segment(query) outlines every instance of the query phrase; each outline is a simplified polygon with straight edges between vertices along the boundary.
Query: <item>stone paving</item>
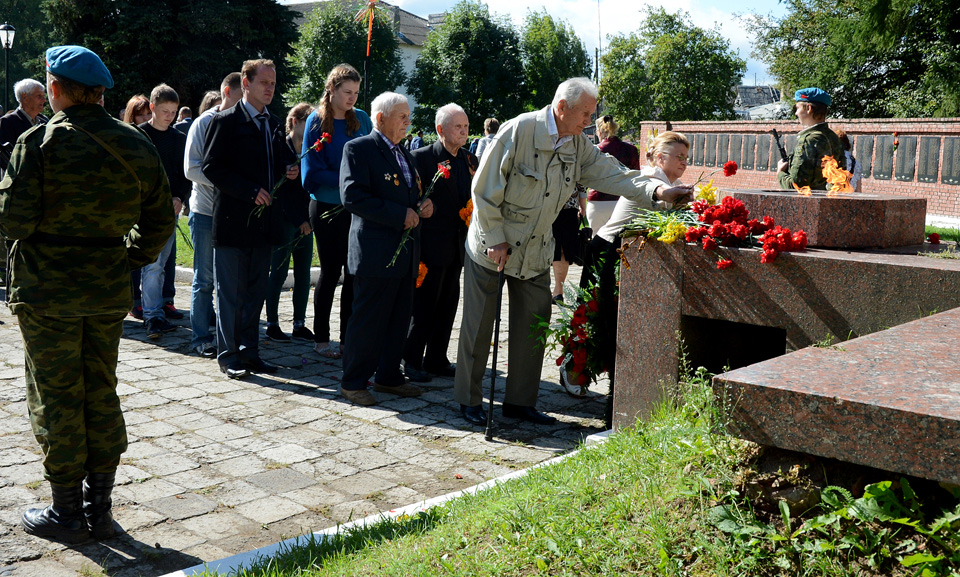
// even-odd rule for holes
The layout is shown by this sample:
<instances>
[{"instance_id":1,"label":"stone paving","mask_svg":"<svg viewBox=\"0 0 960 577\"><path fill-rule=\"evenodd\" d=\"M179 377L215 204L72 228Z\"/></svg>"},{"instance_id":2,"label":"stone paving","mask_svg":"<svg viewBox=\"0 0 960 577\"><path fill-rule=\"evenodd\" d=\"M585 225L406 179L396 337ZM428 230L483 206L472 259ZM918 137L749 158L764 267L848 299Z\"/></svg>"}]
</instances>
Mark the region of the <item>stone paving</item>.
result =
<instances>
[{"instance_id":1,"label":"stone paving","mask_svg":"<svg viewBox=\"0 0 960 577\"><path fill-rule=\"evenodd\" d=\"M110 540L70 547L27 536L18 525L24 509L50 502L49 485L43 480L38 446L30 431L25 398L22 344L15 317L0 306L0 494L0 577L82 575L154 576L225 557L291 537L464 488L547 459L577 446L585 437L601 431L607 384L595 385L587 399L570 398L557 383L557 368L549 354L545 361L538 407L560 419L559 425L541 427L498 417L498 439L485 443L482 430L465 422L452 398L452 379L434 379L419 398L402 398L374 392L380 403L372 407L355 406L338 395L341 363L320 358L306 341L280 344L264 339L261 346L262 358L283 367L277 374L228 381L215 362L189 353L189 322L177 321L181 328L153 342L145 338L142 323L127 316L120 348L119 386L130 442L118 472L113 514L126 533ZM507 341L505 313L498 361L497 401L502 400ZM280 325L289 332L293 312L288 290L281 297ZM179 284L177 307L188 308L190 286ZM455 359L458 318L449 356ZM571 281L577 282L578 269L571 269Z\"/></svg>"}]
</instances>

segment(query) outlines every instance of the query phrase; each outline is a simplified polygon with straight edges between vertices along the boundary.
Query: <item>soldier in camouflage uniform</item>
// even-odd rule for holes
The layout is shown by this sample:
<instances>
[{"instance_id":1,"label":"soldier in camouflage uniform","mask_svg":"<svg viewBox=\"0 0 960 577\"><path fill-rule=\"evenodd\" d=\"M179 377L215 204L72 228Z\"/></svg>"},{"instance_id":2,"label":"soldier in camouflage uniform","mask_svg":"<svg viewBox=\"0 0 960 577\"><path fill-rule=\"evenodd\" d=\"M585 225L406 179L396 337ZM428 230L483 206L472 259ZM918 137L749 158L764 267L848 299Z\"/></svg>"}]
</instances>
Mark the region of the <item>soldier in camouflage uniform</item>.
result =
<instances>
[{"instance_id":1,"label":"soldier in camouflage uniform","mask_svg":"<svg viewBox=\"0 0 960 577\"><path fill-rule=\"evenodd\" d=\"M116 369L123 319L131 306L129 270L154 261L174 228L171 192L156 149L139 129L114 119L97 103L104 90L114 85L109 72L96 54L79 46L62 46L47 50L47 88L54 115L46 125L32 128L18 138L7 173L0 185L0 233L12 243L12 273L10 308L18 317L25 348L27 398L32 427L43 453L44 476L52 485L53 505L25 512L21 523L27 533L72 543L114 535L110 496L119 459L128 444L117 389Z\"/></svg>"},{"instance_id":2,"label":"soldier in camouflage uniform","mask_svg":"<svg viewBox=\"0 0 960 577\"><path fill-rule=\"evenodd\" d=\"M795 92L795 113L803 127L799 133L795 148L789 161L781 160L778 166L778 180L781 188L793 190L795 185L801 187L807 186L815 190L826 190L827 183L822 173L821 164L823 157L830 156L839 162L845 162L844 150L837 135L829 128L826 122L827 107L831 104L831 97L825 92L817 88L807 88Z\"/></svg>"}]
</instances>

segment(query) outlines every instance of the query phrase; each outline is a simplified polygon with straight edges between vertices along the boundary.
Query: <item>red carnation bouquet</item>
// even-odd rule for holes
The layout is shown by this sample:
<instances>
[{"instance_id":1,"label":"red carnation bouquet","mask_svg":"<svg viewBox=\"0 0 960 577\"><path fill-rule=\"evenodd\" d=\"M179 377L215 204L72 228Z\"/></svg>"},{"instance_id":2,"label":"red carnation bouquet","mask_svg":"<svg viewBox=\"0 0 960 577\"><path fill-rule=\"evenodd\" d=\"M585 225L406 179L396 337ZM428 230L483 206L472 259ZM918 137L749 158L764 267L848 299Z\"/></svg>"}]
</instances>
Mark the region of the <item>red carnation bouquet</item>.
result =
<instances>
[{"instance_id":1,"label":"red carnation bouquet","mask_svg":"<svg viewBox=\"0 0 960 577\"><path fill-rule=\"evenodd\" d=\"M432 194L435 184L440 178L449 179L451 174L450 169L449 162L445 161L438 164L438 169L433 177L429 186L425 193L421 197L421 202L417 208L417 215L420 216L422 208L422 202L426 200ZM393 267L395 263L406 243L409 239L413 229L405 229L399 245L387 267Z\"/></svg>"},{"instance_id":2,"label":"red carnation bouquet","mask_svg":"<svg viewBox=\"0 0 960 577\"><path fill-rule=\"evenodd\" d=\"M616 346L614 342L610 344L600 326L598 289L595 285L585 289L567 284L564 288L564 301L558 302L559 314L553 320L540 318L534 326L535 333L542 344L550 351L560 351L555 363L560 369L561 383L569 394L578 397L586 396L589 384L596 381L598 377L609 370L604 363L601 351L602 347Z\"/></svg>"}]
</instances>

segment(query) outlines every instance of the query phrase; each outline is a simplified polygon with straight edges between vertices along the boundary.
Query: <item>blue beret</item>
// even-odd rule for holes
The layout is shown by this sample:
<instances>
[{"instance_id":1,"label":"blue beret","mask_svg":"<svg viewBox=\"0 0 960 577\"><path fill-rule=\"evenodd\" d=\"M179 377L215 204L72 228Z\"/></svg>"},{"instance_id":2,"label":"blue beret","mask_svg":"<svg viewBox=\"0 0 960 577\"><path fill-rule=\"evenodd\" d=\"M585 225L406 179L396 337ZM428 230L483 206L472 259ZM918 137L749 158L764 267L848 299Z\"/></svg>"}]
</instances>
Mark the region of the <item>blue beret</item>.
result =
<instances>
[{"instance_id":1,"label":"blue beret","mask_svg":"<svg viewBox=\"0 0 960 577\"><path fill-rule=\"evenodd\" d=\"M813 87L795 91L795 100L798 102L818 102L828 106L831 104L832 100L829 94L818 88Z\"/></svg>"},{"instance_id":2,"label":"blue beret","mask_svg":"<svg viewBox=\"0 0 960 577\"><path fill-rule=\"evenodd\" d=\"M100 58L95 53L84 47L67 45L49 48L46 52L46 67L49 72L87 86L103 86L108 89L112 88L114 84L112 76Z\"/></svg>"}]
</instances>

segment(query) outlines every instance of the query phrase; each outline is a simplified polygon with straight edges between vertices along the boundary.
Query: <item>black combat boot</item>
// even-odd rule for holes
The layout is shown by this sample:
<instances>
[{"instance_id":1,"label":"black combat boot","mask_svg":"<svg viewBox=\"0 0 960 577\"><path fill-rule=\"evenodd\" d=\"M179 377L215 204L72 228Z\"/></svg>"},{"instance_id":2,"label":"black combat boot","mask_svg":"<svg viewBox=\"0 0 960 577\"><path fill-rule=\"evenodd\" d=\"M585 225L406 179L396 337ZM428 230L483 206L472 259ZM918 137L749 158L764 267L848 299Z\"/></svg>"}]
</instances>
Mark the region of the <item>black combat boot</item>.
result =
<instances>
[{"instance_id":1,"label":"black combat boot","mask_svg":"<svg viewBox=\"0 0 960 577\"><path fill-rule=\"evenodd\" d=\"M21 524L27 534L70 544L80 543L89 539L90 535L82 512L82 484L68 486L51 485L53 504L44 508L29 509L22 516Z\"/></svg>"},{"instance_id":2,"label":"black combat boot","mask_svg":"<svg viewBox=\"0 0 960 577\"><path fill-rule=\"evenodd\" d=\"M94 539L100 540L112 537L116 534L111 510L112 504L111 495L115 480L115 472L109 473L88 473L83 485L83 512L88 527Z\"/></svg>"}]
</instances>

